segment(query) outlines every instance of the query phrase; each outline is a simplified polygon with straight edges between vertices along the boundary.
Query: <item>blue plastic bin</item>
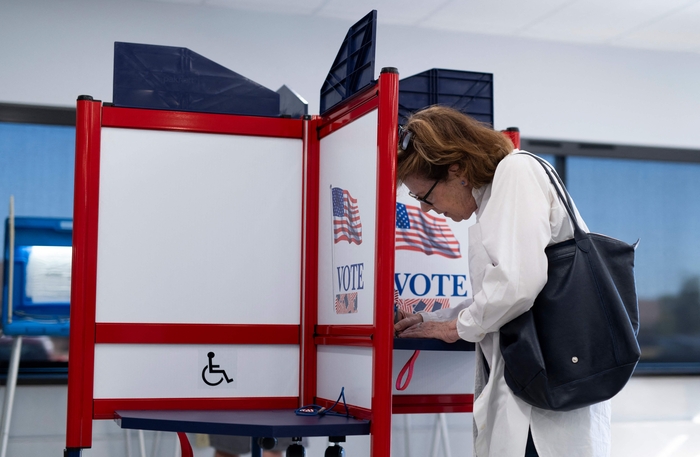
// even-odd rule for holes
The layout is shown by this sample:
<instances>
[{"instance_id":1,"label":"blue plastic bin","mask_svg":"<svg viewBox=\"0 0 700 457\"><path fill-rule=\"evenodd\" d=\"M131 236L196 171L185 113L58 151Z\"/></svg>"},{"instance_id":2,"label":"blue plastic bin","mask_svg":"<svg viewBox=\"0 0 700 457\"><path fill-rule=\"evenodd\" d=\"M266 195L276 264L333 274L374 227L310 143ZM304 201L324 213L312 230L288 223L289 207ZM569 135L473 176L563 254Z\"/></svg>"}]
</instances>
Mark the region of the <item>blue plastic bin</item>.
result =
<instances>
[{"instance_id":1,"label":"blue plastic bin","mask_svg":"<svg viewBox=\"0 0 700 457\"><path fill-rule=\"evenodd\" d=\"M186 48L178 47L131 43L115 42L114 56L113 105L119 107L125 107L230 114L279 117L280 113L280 98L279 94Z\"/></svg>"},{"instance_id":2,"label":"blue plastic bin","mask_svg":"<svg viewBox=\"0 0 700 457\"><path fill-rule=\"evenodd\" d=\"M481 73L475 72L434 68L400 80L399 85L399 124L403 125L410 114L432 105L438 104L451 107L480 121L493 126L494 121L493 112L493 75L489 73Z\"/></svg>"}]
</instances>

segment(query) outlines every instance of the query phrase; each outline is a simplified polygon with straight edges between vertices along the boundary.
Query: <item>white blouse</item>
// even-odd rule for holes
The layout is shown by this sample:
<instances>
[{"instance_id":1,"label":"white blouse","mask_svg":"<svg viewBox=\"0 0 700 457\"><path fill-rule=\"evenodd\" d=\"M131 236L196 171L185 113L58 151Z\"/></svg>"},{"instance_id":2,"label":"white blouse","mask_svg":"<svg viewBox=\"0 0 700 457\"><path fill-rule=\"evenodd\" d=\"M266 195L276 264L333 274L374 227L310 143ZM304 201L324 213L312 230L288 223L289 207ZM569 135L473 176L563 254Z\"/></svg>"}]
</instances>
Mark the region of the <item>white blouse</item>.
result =
<instances>
[{"instance_id":1,"label":"white blouse","mask_svg":"<svg viewBox=\"0 0 700 457\"><path fill-rule=\"evenodd\" d=\"M456 307L431 313L421 313L425 321L457 319L457 330L462 339L477 343L474 416L476 457L524 457L529 428L540 457L607 457L610 453L610 401L567 412L554 412L533 407L516 397L504 380L504 364L499 345L499 330L501 326L529 309L547 280L547 259L543 249L547 246L573 237L573 228L566 210L540 163L528 155L514 153L503 159L498 166L492 183L472 191L477 203L476 222L469 230L469 266L473 296ZM490 373L488 380L483 365L484 357L488 362ZM589 230L575 209L581 229Z\"/></svg>"}]
</instances>

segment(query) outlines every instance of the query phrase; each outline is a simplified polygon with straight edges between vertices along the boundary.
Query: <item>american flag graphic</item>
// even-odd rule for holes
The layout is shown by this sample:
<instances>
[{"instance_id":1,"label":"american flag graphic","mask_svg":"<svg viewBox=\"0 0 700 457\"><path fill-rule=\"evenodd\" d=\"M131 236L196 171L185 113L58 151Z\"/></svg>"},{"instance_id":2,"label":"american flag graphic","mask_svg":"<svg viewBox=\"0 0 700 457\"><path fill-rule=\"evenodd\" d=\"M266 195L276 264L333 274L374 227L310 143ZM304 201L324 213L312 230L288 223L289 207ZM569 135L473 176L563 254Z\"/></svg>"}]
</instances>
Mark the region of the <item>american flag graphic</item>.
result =
<instances>
[{"instance_id":1,"label":"american flag graphic","mask_svg":"<svg viewBox=\"0 0 700 457\"><path fill-rule=\"evenodd\" d=\"M423 213L418 207L397 203L396 226L396 250L405 250L422 252L428 255L438 255L449 258L461 258L460 244L444 218Z\"/></svg>"},{"instance_id":2,"label":"american flag graphic","mask_svg":"<svg viewBox=\"0 0 700 457\"><path fill-rule=\"evenodd\" d=\"M362 243L362 227L359 210L357 203L357 199L353 198L348 191L336 187L332 188L333 218L334 244L343 241L348 241L348 243L354 243L358 245Z\"/></svg>"},{"instance_id":3,"label":"american flag graphic","mask_svg":"<svg viewBox=\"0 0 700 457\"><path fill-rule=\"evenodd\" d=\"M416 313L421 311L428 312L451 307L448 298L410 298L404 299L400 298L398 290L394 289L394 304L397 308L409 313Z\"/></svg>"},{"instance_id":4,"label":"american flag graphic","mask_svg":"<svg viewBox=\"0 0 700 457\"><path fill-rule=\"evenodd\" d=\"M358 295L356 291L352 293L338 294L335 297L335 310L336 314L344 314L357 313L358 307Z\"/></svg>"}]
</instances>

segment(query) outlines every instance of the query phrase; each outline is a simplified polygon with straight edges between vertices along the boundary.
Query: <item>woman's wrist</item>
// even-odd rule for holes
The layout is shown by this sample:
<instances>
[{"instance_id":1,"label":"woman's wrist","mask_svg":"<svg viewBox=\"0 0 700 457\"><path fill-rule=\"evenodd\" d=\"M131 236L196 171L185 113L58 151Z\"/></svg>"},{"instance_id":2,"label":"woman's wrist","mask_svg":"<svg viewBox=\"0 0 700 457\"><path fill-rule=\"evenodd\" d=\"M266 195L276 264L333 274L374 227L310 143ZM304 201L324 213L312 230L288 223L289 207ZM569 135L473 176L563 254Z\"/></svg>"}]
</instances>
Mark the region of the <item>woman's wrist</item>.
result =
<instances>
[{"instance_id":1,"label":"woman's wrist","mask_svg":"<svg viewBox=\"0 0 700 457\"><path fill-rule=\"evenodd\" d=\"M444 340L451 343L459 340L460 338L457 328L457 319L448 322L447 329L447 334Z\"/></svg>"}]
</instances>

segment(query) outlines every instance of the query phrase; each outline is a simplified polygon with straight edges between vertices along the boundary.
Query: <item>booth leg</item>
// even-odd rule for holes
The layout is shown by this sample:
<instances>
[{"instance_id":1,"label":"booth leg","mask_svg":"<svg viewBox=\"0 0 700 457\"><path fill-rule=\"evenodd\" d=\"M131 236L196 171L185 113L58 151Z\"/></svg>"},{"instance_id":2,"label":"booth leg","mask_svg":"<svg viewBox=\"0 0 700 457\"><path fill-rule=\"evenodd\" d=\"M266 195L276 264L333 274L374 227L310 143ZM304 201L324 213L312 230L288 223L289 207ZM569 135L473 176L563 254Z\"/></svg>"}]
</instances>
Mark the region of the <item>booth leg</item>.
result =
<instances>
[{"instance_id":1,"label":"booth leg","mask_svg":"<svg viewBox=\"0 0 700 457\"><path fill-rule=\"evenodd\" d=\"M447 423L447 418L445 413L440 413L439 416L441 426L442 434L441 432L444 451L446 457L451 457L451 454L449 438Z\"/></svg>"},{"instance_id":2,"label":"booth leg","mask_svg":"<svg viewBox=\"0 0 700 457\"><path fill-rule=\"evenodd\" d=\"M5 394L2 416L1 435L1 440L0 457L5 457L7 453L7 448L11 418L18 374L18 368L21 354L22 340L22 336L16 336L13 341L10 364L8 371Z\"/></svg>"},{"instance_id":3,"label":"booth leg","mask_svg":"<svg viewBox=\"0 0 700 457\"><path fill-rule=\"evenodd\" d=\"M437 457L439 449L439 435L440 431L439 424L439 416L436 416L435 421L433 425L433 433L431 449L431 457Z\"/></svg>"},{"instance_id":4,"label":"booth leg","mask_svg":"<svg viewBox=\"0 0 700 457\"><path fill-rule=\"evenodd\" d=\"M128 457L132 457L131 450L131 433L130 429L124 429L125 442L126 446L126 456Z\"/></svg>"},{"instance_id":5,"label":"booth leg","mask_svg":"<svg viewBox=\"0 0 700 457\"><path fill-rule=\"evenodd\" d=\"M147 457L145 447L145 438L144 431L142 430L138 430L139 443L140 453L141 457Z\"/></svg>"},{"instance_id":6,"label":"booth leg","mask_svg":"<svg viewBox=\"0 0 700 457\"><path fill-rule=\"evenodd\" d=\"M410 418L410 414L404 414L404 455L407 457L411 457L410 452L411 448L410 443L411 423Z\"/></svg>"},{"instance_id":7,"label":"booth leg","mask_svg":"<svg viewBox=\"0 0 700 457\"><path fill-rule=\"evenodd\" d=\"M262 457L262 449L259 444L258 441L258 437L251 437L251 457Z\"/></svg>"},{"instance_id":8,"label":"booth leg","mask_svg":"<svg viewBox=\"0 0 700 457\"><path fill-rule=\"evenodd\" d=\"M435 420L433 431L432 450L431 457L437 457L440 444L441 441L445 457L451 457L451 453L449 445L449 437L445 413L438 413Z\"/></svg>"},{"instance_id":9,"label":"booth leg","mask_svg":"<svg viewBox=\"0 0 700 457\"><path fill-rule=\"evenodd\" d=\"M68 448L64 449L64 457L81 457L81 454L82 448Z\"/></svg>"},{"instance_id":10,"label":"booth leg","mask_svg":"<svg viewBox=\"0 0 700 457\"><path fill-rule=\"evenodd\" d=\"M157 456L159 452L160 443L162 431L156 431L154 435L154 437L152 445L152 450L151 455L153 456Z\"/></svg>"},{"instance_id":11,"label":"booth leg","mask_svg":"<svg viewBox=\"0 0 700 457\"><path fill-rule=\"evenodd\" d=\"M182 457L193 457L193 451L188 439L186 433L182 432L177 432L178 437L180 442L182 453L181 452Z\"/></svg>"}]
</instances>

